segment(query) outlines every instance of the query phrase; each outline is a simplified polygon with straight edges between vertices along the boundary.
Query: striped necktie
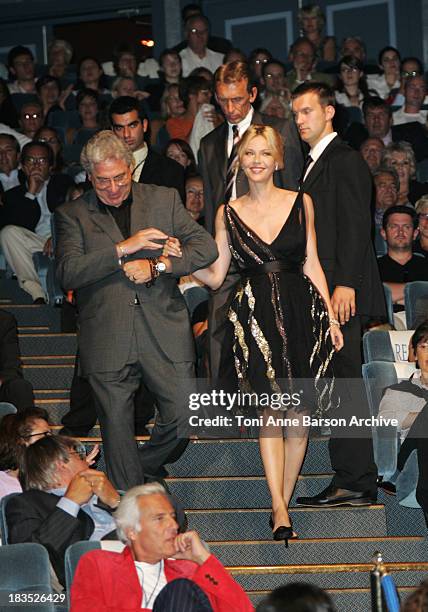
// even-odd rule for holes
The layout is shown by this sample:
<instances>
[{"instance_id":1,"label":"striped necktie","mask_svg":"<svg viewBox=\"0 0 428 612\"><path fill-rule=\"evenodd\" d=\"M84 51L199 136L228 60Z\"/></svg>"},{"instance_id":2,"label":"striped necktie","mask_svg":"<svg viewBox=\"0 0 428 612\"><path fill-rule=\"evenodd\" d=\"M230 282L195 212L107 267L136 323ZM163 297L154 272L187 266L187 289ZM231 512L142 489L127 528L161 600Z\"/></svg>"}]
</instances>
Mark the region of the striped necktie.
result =
<instances>
[{"instance_id":1,"label":"striped necktie","mask_svg":"<svg viewBox=\"0 0 428 612\"><path fill-rule=\"evenodd\" d=\"M238 159L237 150L240 138L239 134L238 125L232 125L233 139L233 143L231 151L228 160L226 176L226 188L224 202L228 202L231 198L237 170L236 163Z\"/></svg>"}]
</instances>

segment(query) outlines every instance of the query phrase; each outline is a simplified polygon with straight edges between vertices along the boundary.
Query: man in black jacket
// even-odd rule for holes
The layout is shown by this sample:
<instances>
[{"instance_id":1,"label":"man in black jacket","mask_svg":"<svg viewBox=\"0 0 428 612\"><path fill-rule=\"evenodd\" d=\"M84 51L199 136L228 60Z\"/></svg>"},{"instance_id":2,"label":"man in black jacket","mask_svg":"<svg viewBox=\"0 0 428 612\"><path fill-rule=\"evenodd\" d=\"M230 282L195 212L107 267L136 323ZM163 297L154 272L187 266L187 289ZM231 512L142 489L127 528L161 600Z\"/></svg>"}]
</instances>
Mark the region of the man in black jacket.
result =
<instances>
[{"instance_id":1,"label":"man in black jacket","mask_svg":"<svg viewBox=\"0 0 428 612\"><path fill-rule=\"evenodd\" d=\"M29 381L24 380L22 372L15 317L10 313L4 310L0 310L0 402L7 402L12 403L19 411L34 407L33 387Z\"/></svg>"},{"instance_id":2,"label":"man in black jacket","mask_svg":"<svg viewBox=\"0 0 428 612\"><path fill-rule=\"evenodd\" d=\"M185 202L184 170L177 162L158 153L148 146L145 140L145 135L149 128L149 121L138 101L134 98L127 96L121 96L111 104L109 112L110 121L113 132L131 148L134 156L133 181L172 188L177 190L183 203Z\"/></svg>"},{"instance_id":3,"label":"man in black jacket","mask_svg":"<svg viewBox=\"0 0 428 612\"><path fill-rule=\"evenodd\" d=\"M25 178L25 183L7 191L3 196L4 205L0 211L0 243L6 259L16 275L21 288L31 295L34 303L45 303L46 298L32 259L34 253L41 252L52 256L51 215L55 208L66 200L68 190L74 185L72 179L66 175L52 174L53 162L53 151L46 143L34 141L24 146L21 153L21 163Z\"/></svg>"}]
</instances>

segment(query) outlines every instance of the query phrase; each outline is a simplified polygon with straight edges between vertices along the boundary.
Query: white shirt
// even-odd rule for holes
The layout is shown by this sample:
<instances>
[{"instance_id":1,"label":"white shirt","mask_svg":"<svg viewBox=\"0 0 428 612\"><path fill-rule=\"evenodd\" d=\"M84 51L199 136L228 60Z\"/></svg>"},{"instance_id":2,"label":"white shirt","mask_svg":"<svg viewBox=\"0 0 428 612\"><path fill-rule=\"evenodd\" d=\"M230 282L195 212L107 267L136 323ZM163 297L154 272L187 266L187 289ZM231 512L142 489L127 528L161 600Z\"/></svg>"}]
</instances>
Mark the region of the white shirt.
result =
<instances>
[{"instance_id":1,"label":"white shirt","mask_svg":"<svg viewBox=\"0 0 428 612\"><path fill-rule=\"evenodd\" d=\"M18 170L17 168L13 170L12 170L10 174L9 175L0 172L0 182L2 185L4 191L8 191L10 189L19 185L20 184L18 176Z\"/></svg>"},{"instance_id":2,"label":"white shirt","mask_svg":"<svg viewBox=\"0 0 428 612\"><path fill-rule=\"evenodd\" d=\"M144 562L134 561L139 581L143 591L141 608L152 610L156 598L162 589L166 586L167 582L164 569L164 563L162 559L159 563L151 564Z\"/></svg>"},{"instance_id":3,"label":"white shirt","mask_svg":"<svg viewBox=\"0 0 428 612\"><path fill-rule=\"evenodd\" d=\"M0 124L0 134L8 134L12 135L16 138L19 143L21 148L26 144L31 141L31 139L17 131L5 124L1 123Z\"/></svg>"},{"instance_id":4,"label":"white shirt","mask_svg":"<svg viewBox=\"0 0 428 612\"><path fill-rule=\"evenodd\" d=\"M34 83L33 90L29 91L20 86L17 80L12 83L8 83L9 94L13 94L20 93L25 94L29 93L34 94L36 93L35 82L36 84L36 79L34 79Z\"/></svg>"},{"instance_id":5,"label":"white shirt","mask_svg":"<svg viewBox=\"0 0 428 612\"><path fill-rule=\"evenodd\" d=\"M345 107L351 107L351 101L346 92L342 92L336 91L335 93L335 97L337 102ZM364 101L364 96L362 92L359 92L359 107L362 108L362 105Z\"/></svg>"},{"instance_id":6,"label":"white shirt","mask_svg":"<svg viewBox=\"0 0 428 612\"><path fill-rule=\"evenodd\" d=\"M228 130L227 151L228 159L231 153L233 145L233 125L237 125L238 129L239 136L241 139L243 135L250 126L251 124L255 108L251 107L245 118L237 124L232 124L228 122ZM236 200L236 180L235 181L232 190L230 200ZM234 178L236 179L236 173Z\"/></svg>"},{"instance_id":7,"label":"white shirt","mask_svg":"<svg viewBox=\"0 0 428 612\"><path fill-rule=\"evenodd\" d=\"M333 139L337 136L337 132L332 132L323 137L310 151L309 155L310 155L313 161L311 163L308 167L305 173L304 181L312 169L316 162Z\"/></svg>"},{"instance_id":8,"label":"white shirt","mask_svg":"<svg viewBox=\"0 0 428 612\"><path fill-rule=\"evenodd\" d=\"M394 112L392 116L394 125L398 125L413 122L418 122L425 125L427 119L428 111L425 110L421 110L417 113L409 113L405 112L403 105L401 108Z\"/></svg>"},{"instance_id":9,"label":"white shirt","mask_svg":"<svg viewBox=\"0 0 428 612\"><path fill-rule=\"evenodd\" d=\"M369 89L375 90L378 95L383 99L387 98L391 90L400 88L400 82L398 79L391 88L387 83L384 74L379 75L367 75L367 84Z\"/></svg>"},{"instance_id":10,"label":"white shirt","mask_svg":"<svg viewBox=\"0 0 428 612\"><path fill-rule=\"evenodd\" d=\"M41 190L37 194L33 194L28 191L24 196L32 200L37 200L40 206L41 211L41 215L37 225L34 231L39 236L47 238L51 236L51 218L52 214L49 209L47 203L47 186L49 182L49 178L44 184Z\"/></svg>"},{"instance_id":11,"label":"white shirt","mask_svg":"<svg viewBox=\"0 0 428 612\"><path fill-rule=\"evenodd\" d=\"M146 159L148 154L148 147L145 142L141 148L133 152L134 163L135 163L133 172L132 173L132 177L133 181L138 182Z\"/></svg>"},{"instance_id":12,"label":"white shirt","mask_svg":"<svg viewBox=\"0 0 428 612\"><path fill-rule=\"evenodd\" d=\"M208 69L213 73L223 62L223 54L211 50L207 48L204 58L201 58L188 47L186 47L179 53L182 63L182 69L183 77L187 77L195 68L203 67Z\"/></svg>"}]
</instances>

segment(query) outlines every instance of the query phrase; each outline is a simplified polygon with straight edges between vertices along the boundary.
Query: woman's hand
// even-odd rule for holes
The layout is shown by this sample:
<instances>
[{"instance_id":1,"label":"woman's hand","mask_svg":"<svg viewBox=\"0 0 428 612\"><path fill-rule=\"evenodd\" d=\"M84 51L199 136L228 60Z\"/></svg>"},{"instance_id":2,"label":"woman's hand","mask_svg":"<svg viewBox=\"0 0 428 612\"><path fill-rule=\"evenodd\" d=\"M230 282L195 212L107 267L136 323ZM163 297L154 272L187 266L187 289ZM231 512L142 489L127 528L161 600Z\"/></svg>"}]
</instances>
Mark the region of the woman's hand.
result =
<instances>
[{"instance_id":1,"label":"woman's hand","mask_svg":"<svg viewBox=\"0 0 428 612\"><path fill-rule=\"evenodd\" d=\"M331 323L329 328L330 334L331 339L336 351L337 352L341 350L344 345L343 335L338 324L334 323Z\"/></svg>"},{"instance_id":2,"label":"woman's hand","mask_svg":"<svg viewBox=\"0 0 428 612\"><path fill-rule=\"evenodd\" d=\"M165 257L173 256L174 257L182 257L181 243L178 239L170 236L167 239L164 244L162 255Z\"/></svg>"}]
</instances>

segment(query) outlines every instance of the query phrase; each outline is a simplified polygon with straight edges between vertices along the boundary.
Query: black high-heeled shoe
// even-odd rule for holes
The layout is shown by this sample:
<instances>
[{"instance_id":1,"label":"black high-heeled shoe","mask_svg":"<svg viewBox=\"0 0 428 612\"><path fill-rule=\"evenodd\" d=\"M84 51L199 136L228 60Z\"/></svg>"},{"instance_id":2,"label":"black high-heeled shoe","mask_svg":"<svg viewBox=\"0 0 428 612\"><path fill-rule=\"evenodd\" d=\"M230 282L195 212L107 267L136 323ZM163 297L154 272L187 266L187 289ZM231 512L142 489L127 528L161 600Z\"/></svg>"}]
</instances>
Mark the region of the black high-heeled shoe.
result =
<instances>
[{"instance_id":1,"label":"black high-heeled shoe","mask_svg":"<svg viewBox=\"0 0 428 612\"><path fill-rule=\"evenodd\" d=\"M273 516L272 512L269 519L269 525L273 532L273 538L276 541L284 541L286 549L288 546L288 540L294 537L292 522L290 519L290 526L280 526L274 531L273 531L274 525Z\"/></svg>"}]
</instances>

